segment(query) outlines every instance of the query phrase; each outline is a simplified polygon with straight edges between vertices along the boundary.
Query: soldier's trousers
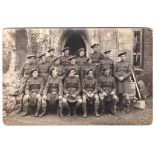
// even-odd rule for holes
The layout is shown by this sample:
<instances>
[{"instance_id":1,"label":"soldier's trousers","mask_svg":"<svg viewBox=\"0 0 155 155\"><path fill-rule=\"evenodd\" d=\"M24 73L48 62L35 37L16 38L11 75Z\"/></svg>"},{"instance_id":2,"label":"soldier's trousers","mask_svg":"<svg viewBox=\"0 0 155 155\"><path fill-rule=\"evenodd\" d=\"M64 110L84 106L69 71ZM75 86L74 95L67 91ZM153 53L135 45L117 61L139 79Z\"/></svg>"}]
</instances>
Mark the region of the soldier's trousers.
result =
<instances>
[{"instance_id":1,"label":"soldier's trousers","mask_svg":"<svg viewBox=\"0 0 155 155\"><path fill-rule=\"evenodd\" d=\"M83 103L81 96L79 95L78 94L76 98L77 100L75 103L75 108L78 108L81 104L82 106L82 101ZM65 107L69 109L70 108L69 105L68 97L65 95L63 97L63 107Z\"/></svg>"},{"instance_id":2,"label":"soldier's trousers","mask_svg":"<svg viewBox=\"0 0 155 155\"><path fill-rule=\"evenodd\" d=\"M121 106L125 105L125 106L129 107L130 105L130 97L128 93L119 93L119 99L121 103Z\"/></svg>"},{"instance_id":3,"label":"soldier's trousers","mask_svg":"<svg viewBox=\"0 0 155 155\"><path fill-rule=\"evenodd\" d=\"M47 106L47 102L48 100L49 104L53 105L54 103L55 105L58 100L59 108L62 109L63 108L62 97L60 96L56 93L48 93L46 98L43 97L42 100L42 108L46 108Z\"/></svg>"},{"instance_id":4,"label":"soldier's trousers","mask_svg":"<svg viewBox=\"0 0 155 155\"><path fill-rule=\"evenodd\" d=\"M117 103L119 99L118 98L116 95L117 94L109 95L105 94L107 93L99 93L99 95L101 103L102 109L104 109L105 103L108 99L109 102L109 100L112 101L113 104L112 105L113 107L116 106Z\"/></svg>"},{"instance_id":5,"label":"soldier's trousers","mask_svg":"<svg viewBox=\"0 0 155 155\"><path fill-rule=\"evenodd\" d=\"M99 105L99 98L98 94L95 94L91 97L90 98L87 94L83 94L83 102L82 106L84 111L88 110L87 109L87 103L90 104L93 102L94 104L94 108L97 109L98 109Z\"/></svg>"},{"instance_id":6,"label":"soldier's trousers","mask_svg":"<svg viewBox=\"0 0 155 155\"><path fill-rule=\"evenodd\" d=\"M36 110L38 113L41 107L41 103L42 97L40 96L41 97L37 97L37 93L32 93L29 95L25 95L23 98L23 109L27 109L30 107L28 106L33 106L37 105L37 108Z\"/></svg>"}]
</instances>

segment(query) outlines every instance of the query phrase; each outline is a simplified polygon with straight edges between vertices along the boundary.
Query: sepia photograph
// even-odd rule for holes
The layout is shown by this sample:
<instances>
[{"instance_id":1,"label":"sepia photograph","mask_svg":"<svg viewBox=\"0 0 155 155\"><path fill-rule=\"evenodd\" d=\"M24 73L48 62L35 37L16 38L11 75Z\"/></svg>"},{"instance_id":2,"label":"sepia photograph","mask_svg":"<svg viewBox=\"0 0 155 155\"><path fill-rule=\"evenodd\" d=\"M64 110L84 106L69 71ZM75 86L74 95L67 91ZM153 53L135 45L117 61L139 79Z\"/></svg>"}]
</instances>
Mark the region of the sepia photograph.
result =
<instances>
[{"instance_id":1,"label":"sepia photograph","mask_svg":"<svg viewBox=\"0 0 155 155\"><path fill-rule=\"evenodd\" d=\"M5 125L94 125L151 125L153 116L153 102L152 98L153 94L152 82L153 72L153 46L152 29L145 27L61 27L55 28L51 27L47 28L22 27L20 28L3 28L3 35L2 46L3 68L3 121Z\"/></svg>"}]
</instances>

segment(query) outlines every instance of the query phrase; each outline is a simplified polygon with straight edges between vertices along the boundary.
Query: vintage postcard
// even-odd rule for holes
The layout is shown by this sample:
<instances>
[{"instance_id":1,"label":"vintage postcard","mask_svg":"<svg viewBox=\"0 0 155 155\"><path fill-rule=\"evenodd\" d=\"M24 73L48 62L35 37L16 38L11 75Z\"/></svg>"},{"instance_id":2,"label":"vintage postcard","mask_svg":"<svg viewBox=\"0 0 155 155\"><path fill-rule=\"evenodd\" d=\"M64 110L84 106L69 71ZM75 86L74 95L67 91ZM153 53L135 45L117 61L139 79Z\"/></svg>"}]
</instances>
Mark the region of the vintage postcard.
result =
<instances>
[{"instance_id":1,"label":"vintage postcard","mask_svg":"<svg viewBox=\"0 0 155 155\"><path fill-rule=\"evenodd\" d=\"M152 29L144 27L120 28L115 27L105 28L68 27L60 28L31 28L7 28L3 29L3 120L5 125L149 125L152 123L153 111L152 88L153 64L152 52L153 54Z\"/></svg>"}]
</instances>

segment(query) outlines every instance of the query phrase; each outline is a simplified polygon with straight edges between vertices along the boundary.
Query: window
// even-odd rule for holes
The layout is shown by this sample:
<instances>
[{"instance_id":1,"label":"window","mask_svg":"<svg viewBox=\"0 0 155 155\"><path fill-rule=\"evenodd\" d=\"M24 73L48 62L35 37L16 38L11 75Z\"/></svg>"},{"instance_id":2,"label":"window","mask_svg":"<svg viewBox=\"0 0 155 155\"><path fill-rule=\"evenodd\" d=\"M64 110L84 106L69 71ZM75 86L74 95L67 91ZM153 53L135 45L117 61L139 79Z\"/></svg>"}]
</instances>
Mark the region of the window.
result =
<instances>
[{"instance_id":1,"label":"window","mask_svg":"<svg viewBox=\"0 0 155 155\"><path fill-rule=\"evenodd\" d=\"M134 31L133 38L134 36L133 41L133 65L136 67L142 67L142 32L140 31Z\"/></svg>"}]
</instances>

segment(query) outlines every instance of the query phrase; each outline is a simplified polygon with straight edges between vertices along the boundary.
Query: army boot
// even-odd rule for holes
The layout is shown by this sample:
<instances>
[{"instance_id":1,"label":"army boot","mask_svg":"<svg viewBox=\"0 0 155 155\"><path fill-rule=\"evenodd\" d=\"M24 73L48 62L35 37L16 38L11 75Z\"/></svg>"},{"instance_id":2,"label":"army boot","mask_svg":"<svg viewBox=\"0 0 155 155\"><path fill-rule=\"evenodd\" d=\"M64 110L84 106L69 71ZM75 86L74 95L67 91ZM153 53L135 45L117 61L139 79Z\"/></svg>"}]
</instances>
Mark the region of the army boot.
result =
<instances>
[{"instance_id":1,"label":"army boot","mask_svg":"<svg viewBox=\"0 0 155 155\"><path fill-rule=\"evenodd\" d=\"M61 108L60 107L59 113L60 117L64 117L63 113L63 109Z\"/></svg>"},{"instance_id":2,"label":"army boot","mask_svg":"<svg viewBox=\"0 0 155 155\"><path fill-rule=\"evenodd\" d=\"M46 113L46 107L43 107L42 109L42 113L38 116L40 117L43 117Z\"/></svg>"},{"instance_id":3,"label":"army boot","mask_svg":"<svg viewBox=\"0 0 155 155\"><path fill-rule=\"evenodd\" d=\"M114 116L116 113L116 105L114 104L115 105L111 108L111 112Z\"/></svg>"},{"instance_id":4,"label":"army boot","mask_svg":"<svg viewBox=\"0 0 155 155\"><path fill-rule=\"evenodd\" d=\"M77 116L76 109L76 108L75 106L73 113L74 116Z\"/></svg>"},{"instance_id":5,"label":"army boot","mask_svg":"<svg viewBox=\"0 0 155 155\"><path fill-rule=\"evenodd\" d=\"M85 107L84 110L83 116L84 118L88 117L87 113L87 109Z\"/></svg>"},{"instance_id":6,"label":"army boot","mask_svg":"<svg viewBox=\"0 0 155 155\"><path fill-rule=\"evenodd\" d=\"M130 105L127 105L126 109L126 113L129 114L130 112Z\"/></svg>"},{"instance_id":7,"label":"army boot","mask_svg":"<svg viewBox=\"0 0 155 155\"><path fill-rule=\"evenodd\" d=\"M23 117L29 114L28 113L29 108L28 107L24 107L23 109L23 113L20 115Z\"/></svg>"},{"instance_id":8,"label":"army boot","mask_svg":"<svg viewBox=\"0 0 155 155\"><path fill-rule=\"evenodd\" d=\"M98 112L98 107L95 107L95 111L94 112L96 117L99 117L100 116Z\"/></svg>"}]
</instances>

